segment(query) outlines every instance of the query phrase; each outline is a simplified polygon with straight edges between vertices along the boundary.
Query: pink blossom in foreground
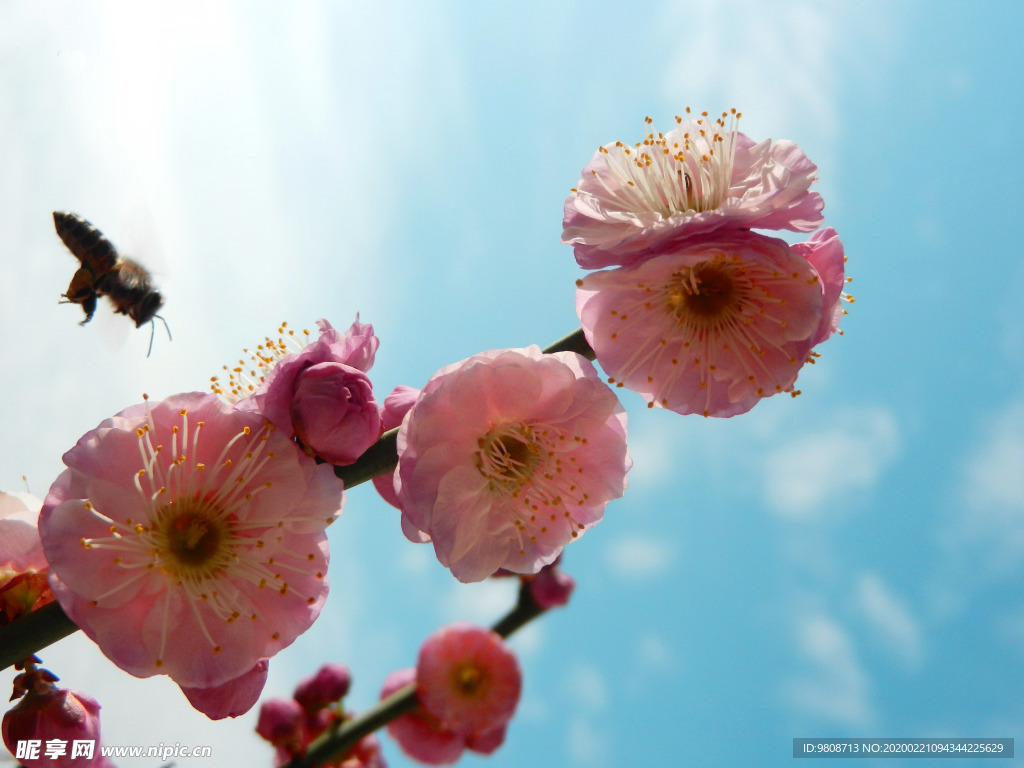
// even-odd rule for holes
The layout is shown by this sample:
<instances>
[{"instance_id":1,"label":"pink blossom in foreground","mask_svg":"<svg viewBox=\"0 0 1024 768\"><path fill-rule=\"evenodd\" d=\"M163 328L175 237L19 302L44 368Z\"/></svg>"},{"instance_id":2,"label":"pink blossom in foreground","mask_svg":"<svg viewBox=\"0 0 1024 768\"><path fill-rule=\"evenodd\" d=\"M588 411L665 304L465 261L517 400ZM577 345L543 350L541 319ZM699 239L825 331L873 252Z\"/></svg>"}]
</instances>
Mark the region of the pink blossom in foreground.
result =
<instances>
[{"instance_id":1,"label":"pink blossom in foreground","mask_svg":"<svg viewBox=\"0 0 1024 768\"><path fill-rule=\"evenodd\" d=\"M428 712L421 706L392 720L387 727L389 733L409 757L427 765L446 765L455 763L467 748L482 754L490 754L503 743L506 729L504 725L486 733L465 735L455 733L436 717ZM415 668L405 668L391 673L384 681L380 696L382 700L416 680Z\"/></svg>"},{"instance_id":2,"label":"pink blossom in foreground","mask_svg":"<svg viewBox=\"0 0 1024 768\"><path fill-rule=\"evenodd\" d=\"M450 730L461 735L486 734L503 727L510 721L518 704L522 682L522 677L516 656L500 635L487 628L457 622L440 629L427 638L420 649L416 667L417 697L425 710L443 722Z\"/></svg>"},{"instance_id":3,"label":"pink blossom in foreground","mask_svg":"<svg viewBox=\"0 0 1024 768\"><path fill-rule=\"evenodd\" d=\"M251 356L252 369L246 374L244 360L231 373L227 392L216 378L212 389L245 410L256 410L268 418L288 438L296 437L309 451L332 464L345 465L353 463L381 434L381 414L367 372L372 366L379 343L371 325L359 323L358 318L343 335L323 319L317 321L321 333L317 340L303 347L291 331L282 326L279 340L266 339Z\"/></svg>"},{"instance_id":4,"label":"pink blossom in foreground","mask_svg":"<svg viewBox=\"0 0 1024 768\"><path fill-rule=\"evenodd\" d=\"M246 713L254 706L263 690L268 676L269 664L268 659L260 659L252 669L240 676L218 686L206 688L194 688L182 687L182 691L192 706L212 720L234 718Z\"/></svg>"},{"instance_id":5,"label":"pink blossom in foreground","mask_svg":"<svg viewBox=\"0 0 1024 768\"><path fill-rule=\"evenodd\" d=\"M54 597L47 583L48 565L37 529L37 520L42 501L26 493L0 493L0 627L13 620L53 601Z\"/></svg>"},{"instance_id":6,"label":"pink blossom in foreground","mask_svg":"<svg viewBox=\"0 0 1024 768\"><path fill-rule=\"evenodd\" d=\"M632 264L655 250L697 234L720 228L741 229L759 228L812 231L821 225L823 202L819 194L808 191L816 176L817 168L793 142L767 140L757 143L735 129L739 114L733 110L718 117L675 118L679 126L665 134L649 131L642 142L632 145L616 142L601 146L584 170L582 177L565 201L562 242L573 246L578 265L589 269Z\"/></svg>"},{"instance_id":7,"label":"pink blossom in foreground","mask_svg":"<svg viewBox=\"0 0 1024 768\"><path fill-rule=\"evenodd\" d=\"M844 266L842 245L832 229L827 229L798 246L790 247L784 241L749 232L717 232L628 267L592 273L577 282L577 309L585 335L611 380L642 394L650 405L685 413L727 417L746 412L762 398L792 389L800 369L809 358L812 347L829 336L837 325Z\"/></svg>"},{"instance_id":8,"label":"pink blossom in foreground","mask_svg":"<svg viewBox=\"0 0 1024 768\"><path fill-rule=\"evenodd\" d=\"M16 705L4 715L2 723L3 741L12 754L17 754L18 741L41 740L38 758L21 757L20 763L29 768L82 768L104 764L98 750L100 735L99 704L95 699L77 691L59 688L53 684L57 678L44 669L35 669L17 676L15 686L25 692ZM82 755L72 756L75 740L94 742L92 758ZM63 740L63 754L53 757L48 756L45 750L47 742L53 740Z\"/></svg>"},{"instance_id":9,"label":"pink blossom in foreground","mask_svg":"<svg viewBox=\"0 0 1024 768\"><path fill-rule=\"evenodd\" d=\"M85 435L63 458L68 468L51 487L40 516L40 534L51 567L50 582L63 609L116 665L139 677L166 674L182 687L211 688L237 678L291 643L313 623L326 600L328 551L324 527L342 510L343 488L329 465L316 465L259 414L237 410L213 395L190 393L130 407Z\"/></svg>"},{"instance_id":10,"label":"pink blossom in foreground","mask_svg":"<svg viewBox=\"0 0 1024 768\"><path fill-rule=\"evenodd\" d=\"M441 369L432 377L403 422L398 437L399 465L395 482L403 513L403 530L420 532L432 539L437 557L461 582L480 581L502 568L521 573L533 573L557 557L565 545L601 520L607 502L622 495L630 462L626 446L626 416L614 393L601 381L591 363L575 353L544 354L536 347L489 351Z\"/></svg>"}]
</instances>

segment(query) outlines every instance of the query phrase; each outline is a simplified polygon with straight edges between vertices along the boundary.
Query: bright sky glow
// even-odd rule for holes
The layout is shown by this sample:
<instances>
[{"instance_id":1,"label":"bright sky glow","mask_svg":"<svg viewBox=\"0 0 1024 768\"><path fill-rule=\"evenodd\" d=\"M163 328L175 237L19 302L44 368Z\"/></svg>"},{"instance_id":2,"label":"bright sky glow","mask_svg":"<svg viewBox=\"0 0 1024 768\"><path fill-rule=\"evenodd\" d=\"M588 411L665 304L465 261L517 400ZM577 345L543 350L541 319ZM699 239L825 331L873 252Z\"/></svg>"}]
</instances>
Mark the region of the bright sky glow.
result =
<instances>
[{"instance_id":1,"label":"bright sky glow","mask_svg":"<svg viewBox=\"0 0 1024 768\"><path fill-rule=\"evenodd\" d=\"M0 413L0 489L45 495L67 449L103 419L141 399L200 389L283 322L310 329L321 316L344 329L358 313L382 338L371 378L381 398L399 383L420 386L439 367L489 348L550 343L578 326L572 300L579 269L560 237L563 199L600 143L640 140L645 114L665 128L682 109L740 109L748 136L793 139L818 166L826 220L844 239L855 304L817 363L800 374L800 398L776 397L729 421L649 411L639 397L623 391L635 463L626 497L609 505L604 522L566 550L564 565L579 583L573 601L513 639L524 666L524 697L504 746L490 759L465 758L464 765L606 768L627 765L790 766L792 737L1024 736L1024 436L1024 264L1018 245L1020 159L1015 148L1024 110L1020 37L1024 6L1015 3L873 2L655 0L638 11L607 2L426 3L56 2L0 5L0 208L6 257L0 260L0 315L8 361ZM266 696L283 696L325 660L353 668L352 709L370 706L388 672L412 664L422 639L456 618L490 624L512 604L511 583L460 586L424 548L406 542L395 514L368 485L351 490L343 516L331 529L331 597L314 629L273 660ZM108 744L209 743L214 759L178 759L180 768L271 765L272 752L253 732L257 713L215 724L193 710L169 679L127 677L80 634L42 652L45 667L101 702L104 740ZM77 211L155 272L174 340L134 329L103 302L87 327L78 307L56 304L75 268L52 228L52 210ZM384 737L390 766L413 765Z\"/></svg>"}]
</instances>

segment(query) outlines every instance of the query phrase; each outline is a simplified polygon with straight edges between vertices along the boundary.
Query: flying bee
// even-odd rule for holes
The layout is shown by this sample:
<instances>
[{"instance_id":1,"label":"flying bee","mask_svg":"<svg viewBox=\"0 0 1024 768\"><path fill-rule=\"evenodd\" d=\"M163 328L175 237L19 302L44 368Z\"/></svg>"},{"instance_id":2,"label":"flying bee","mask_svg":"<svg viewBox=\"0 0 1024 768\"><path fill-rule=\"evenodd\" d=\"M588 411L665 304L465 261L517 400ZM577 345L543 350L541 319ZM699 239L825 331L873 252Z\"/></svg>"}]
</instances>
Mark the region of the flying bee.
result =
<instances>
[{"instance_id":1,"label":"flying bee","mask_svg":"<svg viewBox=\"0 0 1024 768\"><path fill-rule=\"evenodd\" d=\"M116 313L127 315L140 327L147 322L151 324L151 337L147 357L151 354L156 319L163 321L170 340L171 335L165 319L157 313L163 304L163 296L153 288L150 275L146 269L132 260L120 256L110 241L88 221L74 213L53 212L56 233L81 264L73 277L61 303L76 303L81 305L86 316L81 325L88 323L93 317L99 296L108 296Z\"/></svg>"}]
</instances>

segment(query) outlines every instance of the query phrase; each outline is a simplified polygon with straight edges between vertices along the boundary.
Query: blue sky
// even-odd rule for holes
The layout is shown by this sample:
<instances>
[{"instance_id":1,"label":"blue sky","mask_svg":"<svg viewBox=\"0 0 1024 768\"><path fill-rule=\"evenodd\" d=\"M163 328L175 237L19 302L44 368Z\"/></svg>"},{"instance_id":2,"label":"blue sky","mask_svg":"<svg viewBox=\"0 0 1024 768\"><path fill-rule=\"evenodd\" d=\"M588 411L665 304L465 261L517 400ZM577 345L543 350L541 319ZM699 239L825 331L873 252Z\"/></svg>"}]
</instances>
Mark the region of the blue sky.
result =
<instances>
[{"instance_id":1,"label":"blue sky","mask_svg":"<svg viewBox=\"0 0 1024 768\"><path fill-rule=\"evenodd\" d=\"M0 319L10 353L0 416L0 488L44 493L61 468L59 456L97 422L140 399L197 389L283 321L310 329L320 316L344 327L358 311L382 339L372 378L382 396L397 384L420 385L439 367L485 349L553 341L576 327L572 284L581 273L560 237L561 203L598 144L639 139L645 114L664 127L684 108L740 109L748 136L794 139L817 164L827 220L844 238L856 304L816 365L800 374L801 398L770 398L745 415L724 422L649 410L625 392L634 465L629 491L564 558L579 584L573 602L515 636L527 679L521 709L490 766L789 765L793 736L1022 736L1024 658L1024 332L1017 182L1024 167L1014 147L1022 112L1020 43L1024 7L1013 3L919 2L650 2L638 9L605 2L419 3L397 1L380 8L358 3L176 3L172 12L125 2L0 6L0 214L8 256L0 261ZM459 585L432 555L402 538L396 515L366 486L351 490L342 520L331 529L331 599L315 628L273 661L267 694L283 695L326 659L354 669L353 708L368 706L388 671L412 663L419 644L433 629L458 617L490 624L512 603L508 584ZM135 680L119 672L80 634L44 652L44 661L69 684L101 699L106 743L211 743L217 765L270 764L271 754L251 732L256 715L210 724L164 679ZM80 212L157 274L174 340L136 331L102 304L92 325L78 328L79 308L56 305L75 267L52 231L52 210ZM386 739L390 765L409 765Z\"/></svg>"}]
</instances>

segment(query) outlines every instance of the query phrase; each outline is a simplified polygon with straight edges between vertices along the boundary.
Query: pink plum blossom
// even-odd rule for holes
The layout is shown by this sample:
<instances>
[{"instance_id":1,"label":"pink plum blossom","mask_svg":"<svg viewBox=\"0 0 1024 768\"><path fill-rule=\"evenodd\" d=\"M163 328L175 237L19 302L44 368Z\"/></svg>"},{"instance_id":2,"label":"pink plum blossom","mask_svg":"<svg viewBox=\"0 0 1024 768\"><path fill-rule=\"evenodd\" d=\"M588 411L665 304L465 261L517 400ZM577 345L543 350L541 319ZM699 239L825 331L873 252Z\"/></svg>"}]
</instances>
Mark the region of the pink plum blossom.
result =
<instances>
[{"instance_id":1,"label":"pink plum blossom","mask_svg":"<svg viewBox=\"0 0 1024 768\"><path fill-rule=\"evenodd\" d=\"M358 318L343 335L323 319L317 321L320 331L319 339L304 346L302 339L282 325L277 341L268 338L251 354L249 363L242 361L230 373L227 392L215 376L213 390L244 410L256 410L268 418L288 438L296 437L309 452L333 464L344 465L353 463L381 434L381 414L367 372L372 366L379 343L371 325L359 323Z\"/></svg>"},{"instance_id":2,"label":"pink plum blossom","mask_svg":"<svg viewBox=\"0 0 1024 768\"><path fill-rule=\"evenodd\" d=\"M834 231L827 228L799 246L751 232L718 230L703 238L691 240L631 266L594 273L577 282L577 310L586 337L611 381L640 393L650 405L687 413L726 417L746 412L762 398L792 389L800 368L809 358L812 347L836 330L844 271L842 246Z\"/></svg>"},{"instance_id":3,"label":"pink plum blossom","mask_svg":"<svg viewBox=\"0 0 1024 768\"><path fill-rule=\"evenodd\" d=\"M0 492L0 573L8 569L17 573L33 570L46 570L47 563L37 529L38 516L42 501L26 493L12 493Z\"/></svg>"},{"instance_id":4,"label":"pink plum blossom","mask_svg":"<svg viewBox=\"0 0 1024 768\"><path fill-rule=\"evenodd\" d=\"M519 700L522 682L521 672L515 655L502 637L492 630L462 622L457 622L440 629L427 638L420 649L416 667L417 697L425 710L440 720L453 732L465 736L490 733L507 725L513 716Z\"/></svg>"},{"instance_id":5,"label":"pink plum blossom","mask_svg":"<svg viewBox=\"0 0 1024 768\"><path fill-rule=\"evenodd\" d=\"M519 573L534 573L557 557L565 545L601 520L607 502L622 495L630 462L626 445L626 415L613 392L601 381L591 363L575 353L543 354L537 346L527 348L488 351L441 369L428 381L415 405L406 415L398 435L399 462L395 485L403 512L403 528L412 541L422 540L422 536L409 536L409 529L431 538L438 560L463 582L480 581L502 568Z\"/></svg>"},{"instance_id":6,"label":"pink plum blossom","mask_svg":"<svg viewBox=\"0 0 1024 768\"><path fill-rule=\"evenodd\" d=\"M47 583L48 565L37 529L37 520L42 501L27 493L0 493L0 626L53 601L54 597Z\"/></svg>"},{"instance_id":7,"label":"pink plum blossom","mask_svg":"<svg viewBox=\"0 0 1024 768\"><path fill-rule=\"evenodd\" d=\"M99 704L95 699L77 691L59 688L53 683L58 679L46 670L34 668L17 676L15 683L16 693L25 693L13 708L4 714L2 725L3 741L12 754L18 754L18 742L40 741L38 757L21 756L19 762L28 768L83 768L102 764L98 746L100 735ZM73 754L74 741L93 741L92 756ZM47 743L55 740L63 741L63 754L49 756L45 751Z\"/></svg>"},{"instance_id":8,"label":"pink plum blossom","mask_svg":"<svg viewBox=\"0 0 1024 768\"><path fill-rule=\"evenodd\" d=\"M450 729L438 718L420 706L410 712L401 715L390 722L386 728L408 757L428 765L448 765L457 762L467 748L488 755L503 743L506 727L502 726L483 734L460 735ZM416 681L416 671L413 667L394 671L385 679L381 692L381 700L386 698L407 685Z\"/></svg>"},{"instance_id":9,"label":"pink plum blossom","mask_svg":"<svg viewBox=\"0 0 1024 768\"><path fill-rule=\"evenodd\" d=\"M817 272L823 284L823 310L821 320L812 341L813 347L831 337L838 329L841 318L846 312L842 306L841 300L852 302L852 298L841 290L849 278L845 278L845 261L844 248L835 230L829 226L816 232L805 242L792 245L793 251L807 260Z\"/></svg>"},{"instance_id":10,"label":"pink plum blossom","mask_svg":"<svg viewBox=\"0 0 1024 768\"><path fill-rule=\"evenodd\" d=\"M237 410L214 395L189 393L129 407L88 433L62 458L68 468L52 485L40 515L40 534L51 567L50 582L63 609L116 665L140 678L165 673L183 688L212 688L239 677L292 642L314 622L326 600L328 551L324 528L342 509L344 490L329 465L316 465L259 414Z\"/></svg>"},{"instance_id":11,"label":"pink plum blossom","mask_svg":"<svg viewBox=\"0 0 1024 768\"><path fill-rule=\"evenodd\" d=\"M268 659L260 659L252 669L240 676L218 686L206 688L182 688L183 693L194 708L213 720L237 717L249 711L258 700L267 680L269 665Z\"/></svg>"},{"instance_id":12,"label":"pink plum blossom","mask_svg":"<svg viewBox=\"0 0 1024 768\"><path fill-rule=\"evenodd\" d=\"M631 264L650 255L653 251L692 236L720 228L739 229L757 228L814 231L822 221L823 202L819 194L808 190L816 178L817 168L793 142L767 140L757 143L735 129L740 114L733 110L714 120L706 115L676 119L678 126L665 134L649 129L643 141L633 145L616 142L600 146L565 202L562 242L573 246L578 265L588 269Z\"/></svg>"}]
</instances>

